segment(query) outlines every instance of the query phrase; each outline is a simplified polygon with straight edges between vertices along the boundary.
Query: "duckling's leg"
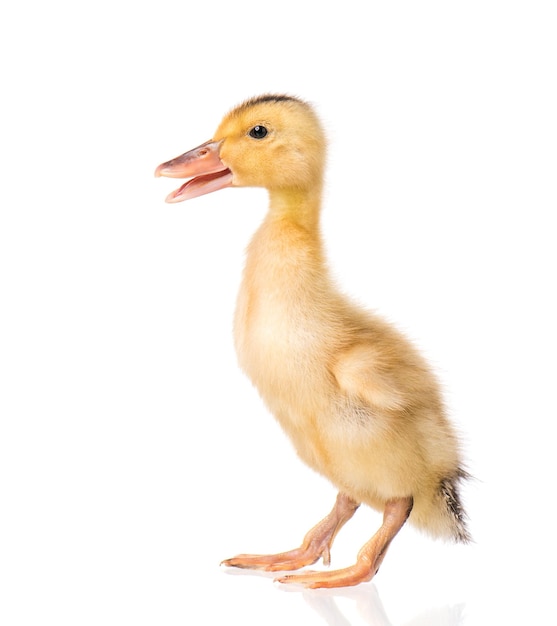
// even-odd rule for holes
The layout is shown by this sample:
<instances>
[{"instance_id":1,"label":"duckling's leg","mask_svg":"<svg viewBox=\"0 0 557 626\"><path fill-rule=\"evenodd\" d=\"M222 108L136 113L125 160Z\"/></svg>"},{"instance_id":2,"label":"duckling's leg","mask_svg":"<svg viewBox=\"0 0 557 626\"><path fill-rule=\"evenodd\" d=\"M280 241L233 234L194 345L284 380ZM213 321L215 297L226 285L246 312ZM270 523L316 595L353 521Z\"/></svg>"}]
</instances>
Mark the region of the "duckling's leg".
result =
<instances>
[{"instance_id":1,"label":"duckling's leg","mask_svg":"<svg viewBox=\"0 0 557 626\"><path fill-rule=\"evenodd\" d=\"M279 582L300 584L310 588L340 587L354 585L371 580L378 570L392 540L404 524L412 509L413 502L412 498L399 498L388 501L385 508L382 526L368 543L363 546L358 555L356 563L352 566L342 569L331 571L309 571L305 573L285 576L275 579Z\"/></svg>"},{"instance_id":2,"label":"duckling's leg","mask_svg":"<svg viewBox=\"0 0 557 626\"><path fill-rule=\"evenodd\" d=\"M339 492L334 508L329 514L306 534L302 543L301 547L287 552L271 555L252 555L242 554L222 562L223 565L252 569L258 569L268 571L288 571L297 569L314 563L321 557L327 566L330 562L330 549L336 535L340 529L353 515L359 506L358 502Z\"/></svg>"}]
</instances>

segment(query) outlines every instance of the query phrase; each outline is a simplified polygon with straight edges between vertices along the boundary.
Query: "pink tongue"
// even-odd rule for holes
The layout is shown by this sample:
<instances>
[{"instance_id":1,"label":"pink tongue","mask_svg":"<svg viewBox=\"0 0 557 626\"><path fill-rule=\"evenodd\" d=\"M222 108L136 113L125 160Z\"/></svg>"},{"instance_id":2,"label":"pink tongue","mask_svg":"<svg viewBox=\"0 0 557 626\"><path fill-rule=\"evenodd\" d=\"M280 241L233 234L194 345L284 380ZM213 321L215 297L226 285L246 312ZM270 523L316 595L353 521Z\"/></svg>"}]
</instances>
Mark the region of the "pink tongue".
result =
<instances>
[{"instance_id":1,"label":"pink tongue","mask_svg":"<svg viewBox=\"0 0 557 626\"><path fill-rule=\"evenodd\" d=\"M232 175L229 169L196 177L186 182L178 189L169 194L166 199L166 203L175 203L194 198L231 186L232 182Z\"/></svg>"}]
</instances>

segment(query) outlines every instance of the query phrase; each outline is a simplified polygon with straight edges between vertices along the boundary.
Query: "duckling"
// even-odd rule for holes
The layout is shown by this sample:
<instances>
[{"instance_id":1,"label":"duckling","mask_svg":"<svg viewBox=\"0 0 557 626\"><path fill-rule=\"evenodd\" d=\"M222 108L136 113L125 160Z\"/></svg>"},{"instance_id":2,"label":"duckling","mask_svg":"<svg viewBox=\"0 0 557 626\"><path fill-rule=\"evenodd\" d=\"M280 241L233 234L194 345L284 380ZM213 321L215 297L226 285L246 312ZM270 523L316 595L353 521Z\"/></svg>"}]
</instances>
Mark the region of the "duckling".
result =
<instances>
[{"instance_id":1,"label":"duckling","mask_svg":"<svg viewBox=\"0 0 557 626\"><path fill-rule=\"evenodd\" d=\"M371 580L380 567L390 543L406 521L434 536L468 543L467 519L459 495L459 483L466 477L457 436L446 416L438 383L424 359L400 332L372 313L354 304L337 288L328 271L319 224L327 139L313 107L294 96L270 93L246 101L227 113L210 141L157 167L155 175L190 179L167 197L167 202L179 202L227 187L262 187L268 189L269 207L265 218L249 244L234 320L234 337L239 363L291 440L300 459L334 484L339 491L332 511L306 534L300 547L276 555L241 554L222 562L227 566L279 572L298 570L321 559L329 566L331 546L337 534L362 503L384 513L382 525L358 553L355 564L339 570L309 571L279 576L278 582L300 584L311 588L348 586Z\"/></svg>"}]
</instances>

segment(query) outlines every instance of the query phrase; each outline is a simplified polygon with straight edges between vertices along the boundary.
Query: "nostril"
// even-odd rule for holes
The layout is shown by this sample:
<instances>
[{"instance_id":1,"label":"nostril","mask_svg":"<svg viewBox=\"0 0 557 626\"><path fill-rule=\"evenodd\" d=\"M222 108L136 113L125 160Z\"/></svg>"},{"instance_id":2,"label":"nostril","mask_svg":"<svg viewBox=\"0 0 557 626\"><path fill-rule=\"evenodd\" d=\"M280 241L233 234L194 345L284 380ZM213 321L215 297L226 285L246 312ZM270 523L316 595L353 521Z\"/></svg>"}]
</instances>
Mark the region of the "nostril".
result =
<instances>
[{"instance_id":1,"label":"nostril","mask_svg":"<svg viewBox=\"0 0 557 626\"><path fill-rule=\"evenodd\" d=\"M200 157L205 156L208 152L208 150L207 149L203 149L199 151L199 155Z\"/></svg>"}]
</instances>

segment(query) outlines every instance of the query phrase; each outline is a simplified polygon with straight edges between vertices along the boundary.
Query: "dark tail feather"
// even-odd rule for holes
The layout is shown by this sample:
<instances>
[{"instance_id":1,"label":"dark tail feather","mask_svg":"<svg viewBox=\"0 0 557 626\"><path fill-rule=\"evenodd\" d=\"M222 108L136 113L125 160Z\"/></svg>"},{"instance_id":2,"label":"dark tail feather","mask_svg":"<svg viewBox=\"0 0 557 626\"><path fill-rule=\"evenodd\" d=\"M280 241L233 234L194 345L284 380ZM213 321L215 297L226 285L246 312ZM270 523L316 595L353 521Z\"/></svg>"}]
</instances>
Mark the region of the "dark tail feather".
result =
<instances>
[{"instance_id":1,"label":"dark tail feather","mask_svg":"<svg viewBox=\"0 0 557 626\"><path fill-rule=\"evenodd\" d=\"M449 513L453 521L452 527L454 540L465 544L473 540L467 528L467 516L461 503L459 489L460 481L471 478L469 474L460 468L455 474L449 477L442 479L439 490L441 496L446 504Z\"/></svg>"}]
</instances>

